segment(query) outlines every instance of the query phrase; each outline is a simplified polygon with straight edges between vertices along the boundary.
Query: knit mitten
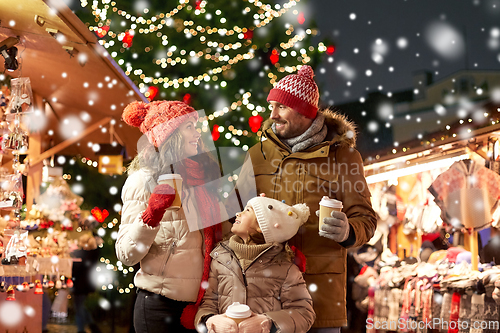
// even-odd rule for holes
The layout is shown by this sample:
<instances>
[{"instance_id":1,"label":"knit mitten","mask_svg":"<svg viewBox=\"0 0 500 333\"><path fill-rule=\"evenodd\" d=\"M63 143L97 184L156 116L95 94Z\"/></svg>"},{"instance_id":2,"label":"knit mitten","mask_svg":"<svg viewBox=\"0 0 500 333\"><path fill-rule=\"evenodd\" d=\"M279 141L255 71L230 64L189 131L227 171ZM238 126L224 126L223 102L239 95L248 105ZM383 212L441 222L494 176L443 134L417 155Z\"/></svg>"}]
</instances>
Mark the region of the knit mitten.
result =
<instances>
[{"instance_id":1,"label":"knit mitten","mask_svg":"<svg viewBox=\"0 0 500 333\"><path fill-rule=\"evenodd\" d=\"M206 324L207 332L210 333L238 333L238 327L235 321L229 318L224 315L214 315L207 320Z\"/></svg>"},{"instance_id":2,"label":"knit mitten","mask_svg":"<svg viewBox=\"0 0 500 333\"><path fill-rule=\"evenodd\" d=\"M239 333L269 333L271 328L272 324L271 320L266 316L262 314L258 314L260 315L255 315L239 323L238 327L239 329Z\"/></svg>"},{"instance_id":3,"label":"knit mitten","mask_svg":"<svg viewBox=\"0 0 500 333\"><path fill-rule=\"evenodd\" d=\"M175 198L175 189L167 184L156 185L149 199L147 209L143 212L142 217L143 221L148 225L154 228L158 226L162 219L165 212L168 207L170 207Z\"/></svg>"}]
</instances>

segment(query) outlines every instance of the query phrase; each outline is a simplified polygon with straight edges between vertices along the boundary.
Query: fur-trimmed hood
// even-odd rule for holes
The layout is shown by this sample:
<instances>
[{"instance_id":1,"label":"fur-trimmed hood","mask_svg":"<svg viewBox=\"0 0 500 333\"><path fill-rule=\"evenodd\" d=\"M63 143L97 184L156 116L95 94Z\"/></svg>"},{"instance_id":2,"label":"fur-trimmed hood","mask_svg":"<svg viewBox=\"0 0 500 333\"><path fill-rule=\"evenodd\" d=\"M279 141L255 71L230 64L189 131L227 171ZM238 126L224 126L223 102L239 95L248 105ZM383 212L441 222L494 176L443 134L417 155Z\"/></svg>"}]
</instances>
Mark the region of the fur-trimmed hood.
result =
<instances>
[{"instance_id":1,"label":"fur-trimmed hood","mask_svg":"<svg viewBox=\"0 0 500 333\"><path fill-rule=\"evenodd\" d=\"M334 141L340 144L345 146L354 148L356 145L356 139L357 135L356 130L356 125L337 109L325 108L327 109L318 110L318 113L322 113L325 117L325 124L327 125L328 131L326 139L328 141ZM273 120L270 118L263 122L262 128L263 132L271 128L272 123L273 125Z\"/></svg>"}]
</instances>

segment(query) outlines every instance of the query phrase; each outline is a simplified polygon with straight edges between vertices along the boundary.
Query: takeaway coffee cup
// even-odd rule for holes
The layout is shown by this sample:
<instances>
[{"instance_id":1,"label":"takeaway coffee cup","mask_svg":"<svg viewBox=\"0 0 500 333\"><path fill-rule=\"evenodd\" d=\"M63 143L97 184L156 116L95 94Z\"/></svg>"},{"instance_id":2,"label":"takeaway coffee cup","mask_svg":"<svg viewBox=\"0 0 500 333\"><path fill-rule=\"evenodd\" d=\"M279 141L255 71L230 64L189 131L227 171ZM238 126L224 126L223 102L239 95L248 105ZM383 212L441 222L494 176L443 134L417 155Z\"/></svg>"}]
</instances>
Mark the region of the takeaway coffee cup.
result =
<instances>
[{"instance_id":1,"label":"takeaway coffee cup","mask_svg":"<svg viewBox=\"0 0 500 333\"><path fill-rule=\"evenodd\" d=\"M164 174L159 176L158 180L158 184L167 184L174 188L176 192L175 198L170 208L180 208L181 206L181 198L180 193L182 189L182 179L181 175L177 174Z\"/></svg>"},{"instance_id":2,"label":"takeaway coffee cup","mask_svg":"<svg viewBox=\"0 0 500 333\"><path fill-rule=\"evenodd\" d=\"M331 217L331 212L334 211L341 211L343 207L343 205L341 201L334 199L332 199L324 195L319 204L320 205L319 222L319 228L320 232L323 224L323 219L326 217Z\"/></svg>"},{"instance_id":3,"label":"takeaway coffee cup","mask_svg":"<svg viewBox=\"0 0 500 333\"><path fill-rule=\"evenodd\" d=\"M242 304L238 302L234 302L233 304L228 307L225 313L226 316L231 319L235 321L237 325L244 320L250 317L252 313L248 305Z\"/></svg>"}]
</instances>

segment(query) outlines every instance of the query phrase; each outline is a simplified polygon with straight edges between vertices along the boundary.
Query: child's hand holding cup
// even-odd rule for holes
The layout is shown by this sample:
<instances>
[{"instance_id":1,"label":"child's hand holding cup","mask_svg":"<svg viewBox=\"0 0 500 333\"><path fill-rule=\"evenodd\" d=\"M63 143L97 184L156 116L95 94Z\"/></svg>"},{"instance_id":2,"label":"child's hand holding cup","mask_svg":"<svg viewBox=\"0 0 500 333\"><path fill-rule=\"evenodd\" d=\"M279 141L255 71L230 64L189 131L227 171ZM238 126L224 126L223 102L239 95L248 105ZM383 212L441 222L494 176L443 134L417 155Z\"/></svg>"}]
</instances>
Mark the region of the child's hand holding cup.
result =
<instances>
[{"instance_id":1,"label":"child's hand holding cup","mask_svg":"<svg viewBox=\"0 0 500 333\"><path fill-rule=\"evenodd\" d=\"M331 212L334 211L342 211L343 205L341 201L334 199L332 199L326 196L323 196L319 204L320 208L319 213L319 231L322 231L322 226L324 223L323 221L325 217L331 217Z\"/></svg>"},{"instance_id":2,"label":"child's hand holding cup","mask_svg":"<svg viewBox=\"0 0 500 333\"><path fill-rule=\"evenodd\" d=\"M231 319L235 321L236 325L237 325L244 320L250 317L251 317L252 313L249 306L244 304L240 304L239 302L234 302L233 304L228 307L225 313L226 316Z\"/></svg>"}]
</instances>

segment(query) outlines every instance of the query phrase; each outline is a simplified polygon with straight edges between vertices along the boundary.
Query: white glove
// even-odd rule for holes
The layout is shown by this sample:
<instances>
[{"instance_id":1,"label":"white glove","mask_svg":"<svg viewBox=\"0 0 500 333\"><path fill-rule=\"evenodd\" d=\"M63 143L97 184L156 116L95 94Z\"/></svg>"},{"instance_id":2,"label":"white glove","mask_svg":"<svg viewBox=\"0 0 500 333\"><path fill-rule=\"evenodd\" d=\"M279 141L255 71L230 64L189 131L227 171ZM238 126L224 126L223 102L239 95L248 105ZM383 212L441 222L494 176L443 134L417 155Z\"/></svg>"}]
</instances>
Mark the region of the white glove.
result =
<instances>
[{"instance_id":1,"label":"white glove","mask_svg":"<svg viewBox=\"0 0 500 333\"><path fill-rule=\"evenodd\" d=\"M238 333L238 327L235 321L229 318L224 315L214 315L207 320L206 325L208 333Z\"/></svg>"},{"instance_id":2,"label":"white glove","mask_svg":"<svg viewBox=\"0 0 500 333\"><path fill-rule=\"evenodd\" d=\"M254 314L249 318L239 323L238 327L239 329L239 333L269 333L271 328L272 324L271 320L266 316L261 314L258 315Z\"/></svg>"},{"instance_id":3,"label":"white glove","mask_svg":"<svg viewBox=\"0 0 500 333\"><path fill-rule=\"evenodd\" d=\"M319 231L319 235L333 240L339 243L344 242L349 236L349 232L350 228L347 217L344 212L335 211L331 211L331 217L325 217L323 220L324 225L322 227L321 231ZM316 215L319 216L319 211L320 210L316 211Z\"/></svg>"}]
</instances>

